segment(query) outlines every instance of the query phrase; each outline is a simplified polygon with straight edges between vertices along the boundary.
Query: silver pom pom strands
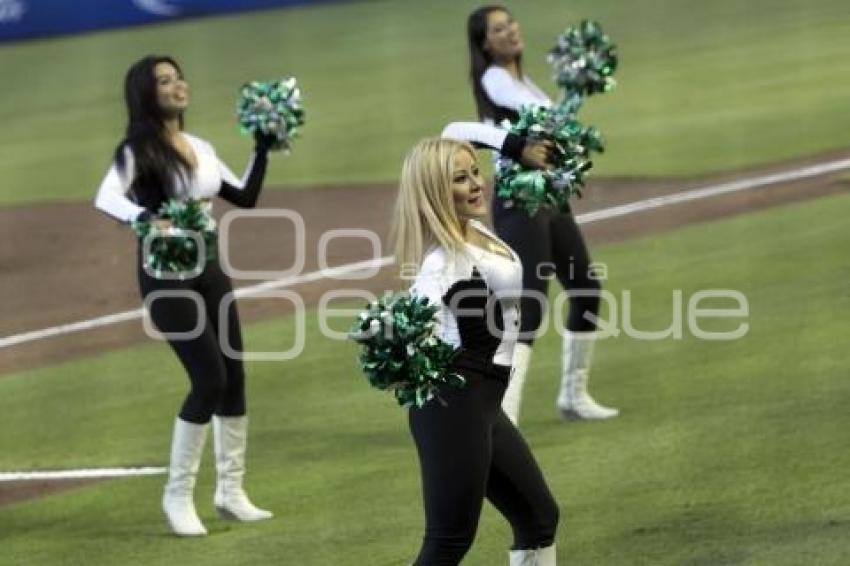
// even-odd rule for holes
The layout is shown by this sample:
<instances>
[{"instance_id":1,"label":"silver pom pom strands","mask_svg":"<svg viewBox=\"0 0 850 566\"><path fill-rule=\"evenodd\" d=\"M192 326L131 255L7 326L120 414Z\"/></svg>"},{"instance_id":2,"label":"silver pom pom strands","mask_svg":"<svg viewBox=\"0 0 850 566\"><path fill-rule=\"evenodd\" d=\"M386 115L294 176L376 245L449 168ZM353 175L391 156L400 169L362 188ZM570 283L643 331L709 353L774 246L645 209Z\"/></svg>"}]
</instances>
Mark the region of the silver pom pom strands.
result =
<instances>
[{"instance_id":1,"label":"silver pom pom strands","mask_svg":"<svg viewBox=\"0 0 850 566\"><path fill-rule=\"evenodd\" d=\"M242 86L237 104L237 118L242 133L252 135L256 138L271 138L269 149L289 151L295 138L299 137L301 128L304 124L304 112L301 101L301 93L294 76L280 80L268 82L252 81Z\"/></svg>"},{"instance_id":2,"label":"silver pom pom strands","mask_svg":"<svg viewBox=\"0 0 850 566\"><path fill-rule=\"evenodd\" d=\"M498 162L496 190L507 206L518 206L532 216L542 207L550 207L563 211L569 210L569 198L580 195L585 182L585 174L592 166L590 155L604 151L604 141L598 129L579 123L576 116L587 96L612 90L616 84L612 76L618 63L616 48L597 22L585 19L577 26L570 26L557 39L547 58L553 68L555 82L564 91L559 104L553 108L529 107L521 109L518 121L514 124L505 124L513 132L531 139L544 139L553 141L558 151L551 170L530 169L503 157Z\"/></svg>"},{"instance_id":3,"label":"silver pom pom strands","mask_svg":"<svg viewBox=\"0 0 850 566\"><path fill-rule=\"evenodd\" d=\"M456 353L456 349L434 335L435 315L437 308L429 303L428 299L402 293L386 295L382 298L369 304L354 323L348 336L363 347L359 358L361 367L370 384L378 390L392 390L399 405L420 407L433 398L439 399L439 388L443 386L462 387L465 383L464 378L450 370L451 363Z\"/></svg>"},{"instance_id":4,"label":"silver pom pom strands","mask_svg":"<svg viewBox=\"0 0 850 566\"><path fill-rule=\"evenodd\" d=\"M604 152L604 142L599 131L595 128L585 126L578 122L568 107L561 106L550 108L539 106L528 106L521 109L517 122L503 124L512 132L532 140L549 140L554 143L556 152L554 167L548 170L530 169L506 157L500 157L497 164L496 194L510 207L518 207L533 217L541 207L551 207L563 211L569 210L569 197L581 195L585 174L593 165L589 159L591 152Z\"/></svg>"},{"instance_id":5,"label":"silver pom pom strands","mask_svg":"<svg viewBox=\"0 0 850 566\"><path fill-rule=\"evenodd\" d=\"M201 200L191 199L187 201L172 199L162 204L158 212L158 218L171 220L171 227L166 229L159 228L155 221L149 220L131 222L132 228L141 241L150 238L148 252L144 260L146 267L154 273L157 278L162 278L167 273L179 273L178 280L195 273L199 262L199 243L196 238L200 237L205 253L205 261L215 259L217 255L217 235L215 229L215 222L209 213L207 204Z\"/></svg>"},{"instance_id":6,"label":"silver pom pom strands","mask_svg":"<svg viewBox=\"0 0 850 566\"><path fill-rule=\"evenodd\" d=\"M591 20L584 20L577 26L570 26L557 38L555 47L551 50L547 58L553 69L553 77L557 85L565 90L565 99L573 95L586 96L611 91L617 83L612 76L617 67L618 60L616 47L603 32L600 24Z\"/></svg>"}]
</instances>

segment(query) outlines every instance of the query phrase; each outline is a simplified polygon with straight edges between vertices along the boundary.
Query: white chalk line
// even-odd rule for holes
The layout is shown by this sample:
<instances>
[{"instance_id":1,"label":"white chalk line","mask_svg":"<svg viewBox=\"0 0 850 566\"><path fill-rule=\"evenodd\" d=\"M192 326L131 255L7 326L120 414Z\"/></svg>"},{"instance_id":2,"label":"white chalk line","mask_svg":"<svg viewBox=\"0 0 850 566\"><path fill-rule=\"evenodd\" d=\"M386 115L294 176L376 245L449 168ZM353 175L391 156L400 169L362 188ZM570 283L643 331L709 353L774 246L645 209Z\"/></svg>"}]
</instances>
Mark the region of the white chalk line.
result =
<instances>
[{"instance_id":1,"label":"white chalk line","mask_svg":"<svg viewBox=\"0 0 850 566\"><path fill-rule=\"evenodd\" d=\"M619 217L656 208L769 185L823 175L850 168L850 158L824 163L789 171L744 179L643 200L578 215L576 219L580 225ZM266 282L238 289L235 293L237 297L249 297L266 291L327 278L337 277L367 269L382 268L395 262L391 255L380 258L351 263L332 268ZM49 480L126 477L165 474L167 469L160 467L143 467L139 468L114 468L0 473L0 482L35 480ZM0 339L0 348L63 334L91 329L141 318L144 314L144 309L136 309L84 321L53 327Z\"/></svg>"},{"instance_id":2,"label":"white chalk line","mask_svg":"<svg viewBox=\"0 0 850 566\"><path fill-rule=\"evenodd\" d=\"M765 186L780 183L825 175L850 168L850 159L843 159L805 167L794 170L733 181L715 185L647 199L583 214L576 217L578 223L582 224L604 220L661 207Z\"/></svg>"},{"instance_id":3,"label":"white chalk line","mask_svg":"<svg viewBox=\"0 0 850 566\"><path fill-rule=\"evenodd\" d=\"M255 296L271 290L315 281L328 278L339 278L349 274L369 269L379 269L392 264L394 260L393 256L361 261L335 267L239 288L234 293L237 298ZM0 339L0 349L55 336L88 330L128 321L140 319L144 316L145 312L143 308L138 308L82 321L47 328L10 336Z\"/></svg>"},{"instance_id":4,"label":"white chalk line","mask_svg":"<svg viewBox=\"0 0 850 566\"><path fill-rule=\"evenodd\" d=\"M763 175L680 192L607 208L578 215L576 219L580 225L619 217L662 207L770 185L825 175L850 168L850 159L842 159L777 173ZM235 292L236 298L256 296L268 291L329 278L336 278L369 269L379 269L395 262L393 256L385 256L270 281L240 288ZM90 319L46 328L0 338L0 349L61 335L104 327L123 322L141 319L144 315L144 309L139 308Z\"/></svg>"},{"instance_id":5,"label":"white chalk line","mask_svg":"<svg viewBox=\"0 0 850 566\"><path fill-rule=\"evenodd\" d=\"M123 467L121 468L102 468L59 470L6 472L0 472L0 482L31 481L45 480L46 481L84 479L101 479L157 475L161 475L167 473L167 467Z\"/></svg>"}]
</instances>

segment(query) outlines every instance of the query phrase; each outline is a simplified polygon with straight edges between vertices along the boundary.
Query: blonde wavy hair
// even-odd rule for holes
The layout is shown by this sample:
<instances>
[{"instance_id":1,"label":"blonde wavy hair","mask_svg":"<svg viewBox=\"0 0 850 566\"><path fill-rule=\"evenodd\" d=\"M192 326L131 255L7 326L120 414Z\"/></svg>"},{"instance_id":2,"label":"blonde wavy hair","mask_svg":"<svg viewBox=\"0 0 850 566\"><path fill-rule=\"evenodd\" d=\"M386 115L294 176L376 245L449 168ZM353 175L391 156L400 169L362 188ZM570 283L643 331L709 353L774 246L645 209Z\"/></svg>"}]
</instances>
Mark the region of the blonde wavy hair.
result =
<instances>
[{"instance_id":1,"label":"blonde wavy hair","mask_svg":"<svg viewBox=\"0 0 850 566\"><path fill-rule=\"evenodd\" d=\"M426 251L433 246L440 246L450 253L458 253L464 242L463 228L456 212L452 192L452 180L455 154L460 151L465 150L475 157L475 152L470 144L442 138L427 138L416 144L407 155L403 163L391 232L391 240L394 244L396 261L404 271L412 266L418 268Z\"/></svg>"}]
</instances>

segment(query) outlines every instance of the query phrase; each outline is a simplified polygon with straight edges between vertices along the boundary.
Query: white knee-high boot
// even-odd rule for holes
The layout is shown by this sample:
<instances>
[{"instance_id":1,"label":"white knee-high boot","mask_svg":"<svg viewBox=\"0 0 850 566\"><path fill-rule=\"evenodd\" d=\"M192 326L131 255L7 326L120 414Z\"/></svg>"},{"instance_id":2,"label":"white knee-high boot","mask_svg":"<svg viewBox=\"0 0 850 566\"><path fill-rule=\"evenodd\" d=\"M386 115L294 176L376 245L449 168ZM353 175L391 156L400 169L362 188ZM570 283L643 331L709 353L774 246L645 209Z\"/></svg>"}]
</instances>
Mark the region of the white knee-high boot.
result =
<instances>
[{"instance_id":1,"label":"white knee-high boot","mask_svg":"<svg viewBox=\"0 0 850 566\"><path fill-rule=\"evenodd\" d=\"M556 551L554 544L545 548L535 549L510 551L509 556L510 562L510 566L556 566Z\"/></svg>"},{"instance_id":2,"label":"white knee-high boot","mask_svg":"<svg viewBox=\"0 0 850 566\"><path fill-rule=\"evenodd\" d=\"M191 423L177 417L174 427L168 476L168 480L165 486L162 503L167 520L172 531L179 536L203 536L208 533L197 515L193 499L194 486L207 434L208 425Z\"/></svg>"},{"instance_id":3,"label":"white knee-high boot","mask_svg":"<svg viewBox=\"0 0 850 566\"><path fill-rule=\"evenodd\" d=\"M526 377L528 371L532 350L532 346L518 341L515 346L512 360L513 370L502 403L503 410L514 425L518 425L522 398L522 394Z\"/></svg>"},{"instance_id":4,"label":"white knee-high boot","mask_svg":"<svg viewBox=\"0 0 850 566\"><path fill-rule=\"evenodd\" d=\"M216 454L217 484L213 503L220 515L224 518L241 521L257 521L272 518L274 513L255 507L248 498L243 488L243 480L245 473L245 456L247 440L247 416L231 417L214 416L213 421L215 456Z\"/></svg>"},{"instance_id":5,"label":"white knee-high boot","mask_svg":"<svg viewBox=\"0 0 850 566\"><path fill-rule=\"evenodd\" d=\"M598 404L590 395L587 390L587 384L596 336L596 332L576 332L566 331L563 340L562 378L560 391L556 404L559 411L564 418L598 420L616 417L619 413L618 409L606 407Z\"/></svg>"}]
</instances>

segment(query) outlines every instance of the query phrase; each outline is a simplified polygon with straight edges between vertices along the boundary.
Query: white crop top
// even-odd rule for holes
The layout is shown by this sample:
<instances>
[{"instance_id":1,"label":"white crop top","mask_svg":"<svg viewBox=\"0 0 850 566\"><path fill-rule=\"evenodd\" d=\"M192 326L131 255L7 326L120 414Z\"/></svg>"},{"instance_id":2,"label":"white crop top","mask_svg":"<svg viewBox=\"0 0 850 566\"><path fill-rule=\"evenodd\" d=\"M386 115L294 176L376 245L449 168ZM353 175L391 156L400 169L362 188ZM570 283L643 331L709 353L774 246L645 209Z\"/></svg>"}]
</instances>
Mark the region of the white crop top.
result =
<instances>
[{"instance_id":1,"label":"white crop top","mask_svg":"<svg viewBox=\"0 0 850 566\"><path fill-rule=\"evenodd\" d=\"M174 180L175 193L181 198L209 198L218 194L224 182L238 189L245 188L244 179L240 179L218 158L212 145L199 137L183 133L193 150L197 161L197 165L188 179L178 175ZM129 147L124 147L125 165L123 172L119 170L117 164L113 162L101 183L95 199L95 207L109 215L124 222L135 220L145 209L127 196L135 175L135 162L133 154ZM253 167L253 157L246 171L246 177Z\"/></svg>"},{"instance_id":2,"label":"white crop top","mask_svg":"<svg viewBox=\"0 0 850 566\"><path fill-rule=\"evenodd\" d=\"M498 254L467 243L464 253L452 254L440 247L433 249L424 257L421 268L410 290L411 294L428 297L430 303L438 307L435 332L442 340L456 347L463 346L455 315L444 301L446 294L455 283L471 279L476 268L483 278L489 291L493 293L501 306L503 329L492 362L499 365L511 367L513 352L519 331L520 314L519 299L522 292L522 269L519 257L511 250L512 260ZM475 220L469 220L469 227L478 230L486 237L500 243L506 249L511 249L481 223Z\"/></svg>"}]
</instances>

